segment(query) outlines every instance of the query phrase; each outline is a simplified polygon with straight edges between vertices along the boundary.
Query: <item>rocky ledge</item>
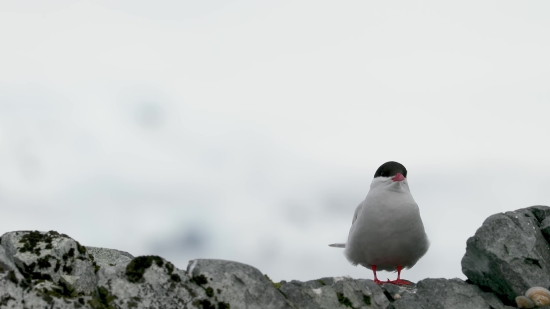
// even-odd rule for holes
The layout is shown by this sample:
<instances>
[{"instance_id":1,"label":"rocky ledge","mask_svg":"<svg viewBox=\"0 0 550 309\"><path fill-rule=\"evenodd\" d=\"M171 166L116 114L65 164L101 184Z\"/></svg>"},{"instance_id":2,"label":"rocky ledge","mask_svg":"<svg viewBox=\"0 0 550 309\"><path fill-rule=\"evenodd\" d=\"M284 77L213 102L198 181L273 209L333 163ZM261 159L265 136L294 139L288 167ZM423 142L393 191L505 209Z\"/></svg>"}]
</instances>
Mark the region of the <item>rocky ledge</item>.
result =
<instances>
[{"instance_id":1,"label":"rocky ledge","mask_svg":"<svg viewBox=\"0 0 550 309\"><path fill-rule=\"evenodd\" d=\"M346 277L322 278L305 282L295 281L275 283L255 268L241 263L219 260L191 260L186 270L177 269L173 264L158 256L135 256L118 250L83 246L68 236L57 232L20 231L6 233L0 239L0 308L203 308L207 309L248 308L268 309L273 308L364 308L425 309L438 308L499 309L516 307L516 299L532 287L549 288L550 282L550 207L535 206L490 216L467 243L466 253L462 261L463 272L470 280L450 279L425 279L406 287L385 284L380 287L371 280L357 279ZM526 297L527 303L521 307L536 306ZM544 298L538 299L536 305L544 305Z\"/></svg>"}]
</instances>

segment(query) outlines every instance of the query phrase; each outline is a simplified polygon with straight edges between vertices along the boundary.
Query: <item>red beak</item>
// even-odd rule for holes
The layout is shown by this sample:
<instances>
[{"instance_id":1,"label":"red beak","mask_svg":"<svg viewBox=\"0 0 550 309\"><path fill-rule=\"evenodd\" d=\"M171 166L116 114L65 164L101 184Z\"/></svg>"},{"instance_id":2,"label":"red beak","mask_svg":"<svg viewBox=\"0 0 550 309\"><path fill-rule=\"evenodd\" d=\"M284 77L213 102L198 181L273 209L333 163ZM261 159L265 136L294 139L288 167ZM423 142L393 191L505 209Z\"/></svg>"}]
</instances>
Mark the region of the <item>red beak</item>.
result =
<instances>
[{"instance_id":1,"label":"red beak","mask_svg":"<svg viewBox=\"0 0 550 309\"><path fill-rule=\"evenodd\" d=\"M394 182L401 181L405 180L405 178L401 173L397 173L392 179Z\"/></svg>"}]
</instances>

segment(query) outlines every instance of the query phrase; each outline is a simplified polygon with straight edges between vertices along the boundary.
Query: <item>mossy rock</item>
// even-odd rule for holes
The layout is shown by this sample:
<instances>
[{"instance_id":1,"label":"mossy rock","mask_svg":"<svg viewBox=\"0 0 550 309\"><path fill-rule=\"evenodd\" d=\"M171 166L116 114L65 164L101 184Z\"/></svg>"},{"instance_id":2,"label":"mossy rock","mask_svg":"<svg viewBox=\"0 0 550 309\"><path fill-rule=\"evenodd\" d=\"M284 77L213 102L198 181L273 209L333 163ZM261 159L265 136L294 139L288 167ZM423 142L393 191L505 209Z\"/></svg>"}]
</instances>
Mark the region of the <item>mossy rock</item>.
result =
<instances>
[{"instance_id":1,"label":"mossy rock","mask_svg":"<svg viewBox=\"0 0 550 309\"><path fill-rule=\"evenodd\" d=\"M162 258L158 256L142 256L134 258L127 266L125 274L128 280L133 283L137 283L140 282L146 269L148 269L152 264L154 262L160 267L164 266L164 262Z\"/></svg>"}]
</instances>

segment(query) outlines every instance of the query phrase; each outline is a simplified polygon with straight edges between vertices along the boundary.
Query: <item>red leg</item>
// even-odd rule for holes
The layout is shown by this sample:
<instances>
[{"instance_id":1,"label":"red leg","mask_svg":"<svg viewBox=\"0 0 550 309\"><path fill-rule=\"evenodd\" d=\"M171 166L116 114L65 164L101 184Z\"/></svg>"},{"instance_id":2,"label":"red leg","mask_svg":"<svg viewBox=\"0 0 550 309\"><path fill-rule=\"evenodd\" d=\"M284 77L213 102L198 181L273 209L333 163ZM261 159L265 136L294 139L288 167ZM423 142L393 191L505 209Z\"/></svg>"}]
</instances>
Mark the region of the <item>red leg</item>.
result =
<instances>
[{"instance_id":1,"label":"red leg","mask_svg":"<svg viewBox=\"0 0 550 309\"><path fill-rule=\"evenodd\" d=\"M409 281L403 280L400 279L400 273L402 269L402 266L397 266L398 275L397 279L392 281L388 281L388 283L390 283L398 285L409 285L410 283Z\"/></svg>"},{"instance_id":2,"label":"red leg","mask_svg":"<svg viewBox=\"0 0 550 309\"><path fill-rule=\"evenodd\" d=\"M374 276L374 281L375 283L380 285L384 283L385 282L380 281L377 277L376 272L376 267L375 265L371 265Z\"/></svg>"}]
</instances>

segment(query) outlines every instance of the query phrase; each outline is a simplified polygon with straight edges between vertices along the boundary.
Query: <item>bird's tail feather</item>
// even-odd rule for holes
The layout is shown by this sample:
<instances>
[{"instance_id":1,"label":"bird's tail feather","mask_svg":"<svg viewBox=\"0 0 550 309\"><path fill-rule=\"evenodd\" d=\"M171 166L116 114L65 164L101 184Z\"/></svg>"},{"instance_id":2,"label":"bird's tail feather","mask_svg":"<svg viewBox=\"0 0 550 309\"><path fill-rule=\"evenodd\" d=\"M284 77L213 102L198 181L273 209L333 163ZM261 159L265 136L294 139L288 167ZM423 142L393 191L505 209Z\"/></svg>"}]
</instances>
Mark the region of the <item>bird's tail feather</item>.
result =
<instances>
[{"instance_id":1,"label":"bird's tail feather","mask_svg":"<svg viewBox=\"0 0 550 309\"><path fill-rule=\"evenodd\" d=\"M337 243L333 244L329 244L330 247L343 248L347 247L346 246L346 244L344 243Z\"/></svg>"}]
</instances>

